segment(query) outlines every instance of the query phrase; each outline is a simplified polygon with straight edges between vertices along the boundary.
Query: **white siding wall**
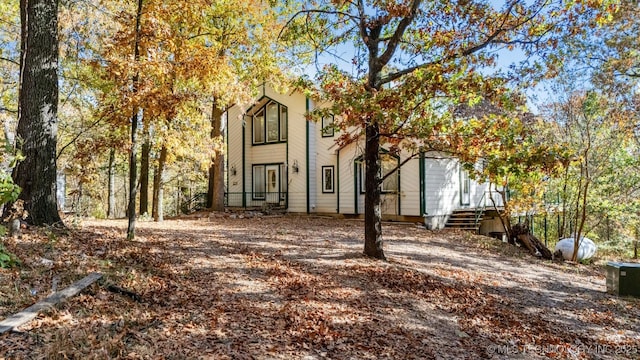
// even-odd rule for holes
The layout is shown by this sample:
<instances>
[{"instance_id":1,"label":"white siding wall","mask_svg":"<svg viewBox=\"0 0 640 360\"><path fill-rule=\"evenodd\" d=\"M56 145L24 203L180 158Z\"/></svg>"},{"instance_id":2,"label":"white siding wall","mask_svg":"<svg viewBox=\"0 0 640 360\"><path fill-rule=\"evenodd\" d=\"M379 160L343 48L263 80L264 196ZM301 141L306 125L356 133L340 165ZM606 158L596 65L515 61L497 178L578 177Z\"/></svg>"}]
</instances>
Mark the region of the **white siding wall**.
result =
<instances>
[{"instance_id":1,"label":"white siding wall","mask_svg":"<svg viewBox=\"0 0 640 360\"><path fill-rule=\"evenodd\" d=\"M244 167L245 190L248 194L253 192L253 165L284 163L286 162L286 143L284 143L253 145L252 120L247 117L244 130L245 132L245 169ZM248 200L253 199L250 194L246 196Z\"/></svg>"},{"instance_id":2,"label":"white siding wall","mask_svg":"<svg viewBox=\"0 0 640 360\"><path fill-rule=\"evenodd\" d=\"M317 168L318 170L314 179L318 183L317 192L316 211L320 213L336 213L337 209L337 200L338 192L337 183L338 179L337 156L335 152L335 149L329 150L329 146L325 146L327 141L322 141L322 143L318 145L316 153L317 159ZM323 192L323 166L333 166L333 192ZM320 125L316 123L316 131L319 132ZM322 140L333 139L334 138L325 138ZM339 191L344 191L341 187Z\"/></svg>"},{"instance_id":3,"label":"white siding wall","mask_svg":"<svg viewBox=\"0 0 640 360\"><path fill-rule=\"evenodd\" d=\"M382 199L381 210L384 215L420 216L420 186L419 159L417 158L406 163L400 170L400 194L392 193L382 194ZM360 144L346 146L346 147L340 150L340 212L346 214L364 214L364 203L365 195L360 193L360 184L355 172L357 171L353 161L363 153ZM402 152L400 161L405 160L408 154ZM355 202L357 197L357 209Z\"/></svg>"},{"instance_id":4,"label":"white siding wall","mask_svg":"<svg viewBox=\"0 0 640 360\"><path fill-rule=\"evenodd\" d=\"M401 215L412 216L420 216L420 158L416 158L411 160L402 167L400 171L401 177Z\"/></svg>"},{"instance_id":5,"label":"white siding wall","mask_svg":"<svg viewBox=\"0 0 640 360\"><path fill-rule=\"evenodd\" d=\"M362 154L362 144L357 142L340 149L335 143L337 132L334 137L322 137L321 124L313 122L309 123L309 161L307 165L307 122L306 118L307 104L305 96L299 93L289 94L279 94L268 87L264 87L264 95L288 107L288 142L253 146L252 141L252 124L249 117L243 129L243 110L236 106L229 110L228 119L228 169L235 167L237 172L235 176L229 171L227 190L232 193L241 193L243 175L245 183L245 192L251 192L253 183L252 166L256 164L271 164L280 163L287 164L288 174L281 174L288 178L288 211L303 213L307 211L307 190L309 194L309 210L313 213L323 213L364 214L364 194L360 193L354 160ZM430 159L438 154L428 154L424 162L425 190L425 203L427 215L445 218L455 209L460 207L460 163L455 159L443 155L438 159ZM382 212L386 215L420 216L420 160L416 158L405 164L400 171L400 194L383 194ZM322 166L334 166L334 193L323 193ZM479 184L472 180L471 185L470 207L475 207L487 188L487 184ZM242 206L242 200L240 196L230 199L230 206ZM245 167L242 169L242 134L244 130ZM298 172L293 171L293 163L298 164ZM401 161L405 159L408 154L402 154ZM307 182L307 166L309 170L309 178ZM311 110L315 105L310 101Z\"/></svg>"},{"instance_id":6,"label":"white siding wall","mask_svg":"<svg viewBox=\"0 0 640 360\"><path fill-rule=\"evenodd\" d=\"M288 179L289 206L288 210L292 212L306 212L306 142L306 121L305 117L306 103L304 95L298 93L294 94L280 94L266 86L262 89L263 95L287 107L288 111L288 120L287 143L252 145L252 125L251 120L248 116L243 129L243 115L246 109L242 109L236 106L232 107L229 111L228 152L229 170L234 165L237 171L237 176L229 175L228 192L242 193L243 188L243 178L245 183L245 191L248 193L252 192L253 184L253 165L262 164L287 164L287 174L280 174ZM242 198L239 196L230 198L229 206L242 206ZM292 164L297 161L299 171L294 174ZM242 167L243 145L244 150L245 168ZM242 144L242 136L243 130L245 135L244 144Z\"/></svg>"},{"instance_id":7,"label":"white siding wall","mask_svg":"<svg viewBox=\"0 0 640 360\"><path fill-rule=\"evenodd\" d=\"M242 193L242 141L243 121L242 110L238 107L232 107L228 113L228 129L227 150L229 174L228 177L227 192L232 193ZM229 200L229 206L242 206L242 201L241 196L234 196L232 195ZM236 175L234 176L231 172L232 167L236 169Z\"/></svg>"},{"instance_id":8,"label":"white siding wall","mask_svg":"<svg viewBox=\"0 0 640 360\"><path fill-rule=\"evenodd\" d=\"M484 194L489 191L489 182L480 183L472 179L471 182L471 200L469 206L474 208L482 205L486 202L488 204L491 202L488 198L488 194ZM481 170L482 165L480 161L475 165L476 170ZM484 195L487 198L483 198Z\"/></svg>"},{"instance_id":9,"label":"white siding wall","mask_svg":"<svg viewBox=\"0 0 640 360\"><path fill-rule=\"evenodd\" d=\"M440 155L436 154L429 154L425 160L425 164L424 168L425 174L425 211L427 216L442 216L449 215L452 211L460 206L460 186L459 165L457 160L451 158L433 159L428 157L436 157Z\"/></svg>"},{"instance_id":10,"label":"white siding wall","mask_svg":"<svg viewBox=\"0 0 640 360\"><path fill-rule=\"evenodd\" d=\"M337 151L338 147L335 141L339 134L336 132L332 137L322 137L322 123L319 121L313 123L311 134L315 141L315 151L312 153L316 159L316 167L317 171L315 175L312 179L317 184L316 191L316 212L321 213L337 213L338 187L338 178L340 170L337 166ZM323 167L333 167L333 192L323 192ZM341 187L339 191L344 191Z\"/></svg>"},{"instance_id":11,"label":"white siding wall","mask_svg":"<svg viewBox=\"0 0 640 360\"><path fill-rule=\"evenodd\" d=\"M266 96L288 107L288 150L289 154L288 159L288 189L289 203L288 212L307 212L307 201L306 196L307 188L306 174L307 170L306 157L306 99L304 95L300 93L288 94L280 94L266 86L265 92ZM293 164L297 161L299 172L293 173ZM279 153L269 151L265 155L278 156ZM286 159L285 148L282 153L282 158Z\"/></svg>"},{"instance_id":12,"label":"white siding wall","mask_svg":"<svg viewBox=\"0 0 640 360\"><path fill-rule=\"evenodd\" d=\"M318 194L321 190L321 185L318 181L321 171L317 156L318 146L317 139L314 135L318 127L317 123L310 121L308 125L309 150L309 180L308 178L309 186L309 210L312 214L318 212ZM310 100L310 106L309 111L313 110L313 104Z\"/></svg>"},{"instance_id":13,"label":"white siding wall","mask_svg":"<svg viewBox=\"0 0 640 360\"><path fill-rule=\"evenodd\" d=\"M355 202L356 192L357 190L358 198L360 198L358 186L357 182L355 182L355 175L354 161L361 152L359 149L359 144L352 144L339 150L339 176L336 174L336 182L340 182L335 184L337 190L339 186L340 193L335 197L339 198L339 212L343 214L356 214ZM363 208L363 202L358 204L359 213L363 213L364 207Z\"/></svg>"},{"instance_id":14,"label":"white siding wall","mask_svg":"<svg viewBox=\"0 0 640 360\"><path fill-rule=\"evenodd\" d=\"M461 168L461 164L457 159L435 153L430 153L426 155L424 168L425 174L425 209L427 218L426 221L428 226L435 228L439 228L443 227L448 217L455 209L464 208L475 208L479 203L488 187L487 183L479 183L473 180L470 181L470 200L468 205L461 205L461 178L460 174Z\"/></svg>"},{"instance_id":15,"label":"white siding wall","mask_svg":"<svg viewBox=\"0 0 640 360\"><path fill-rule=\"evenodd\" d=\"M348 200L344 201L346 206L344 211L341 210L342 213L358 214L364 214L365 194L361 193L362 188L359 180L360 164L356 164L355 162L357 158L361 157L364 152L364 143L360 140L357 142L347 146L341 150L341 162L344 161L347 168L345 175L341 175L341 179L342 184L346 184L346 188L350 190L345 194ZM351 209L348 212L346 209ZM343 203L341 198L341 204Z\"/></svg>"}]
</instances>

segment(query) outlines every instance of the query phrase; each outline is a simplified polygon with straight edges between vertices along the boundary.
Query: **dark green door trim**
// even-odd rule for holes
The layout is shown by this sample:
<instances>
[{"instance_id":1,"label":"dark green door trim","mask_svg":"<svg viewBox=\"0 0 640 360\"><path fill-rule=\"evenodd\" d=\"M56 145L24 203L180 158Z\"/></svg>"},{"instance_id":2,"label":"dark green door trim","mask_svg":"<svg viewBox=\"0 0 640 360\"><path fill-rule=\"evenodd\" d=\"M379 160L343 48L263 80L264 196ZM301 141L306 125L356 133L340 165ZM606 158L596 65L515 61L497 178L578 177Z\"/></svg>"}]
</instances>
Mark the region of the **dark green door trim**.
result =
<instances>
[{"instance_id":1,"label":"dark green door trim","mask_svg":"<svg viewBox=\"0 0 640 360\"><path fill-rule=\"evenodd\" d=\"M354 186L354 214L358 215L359 213L358 205L359 195L359 189L360 187L358 181L358 169L359 169L357 161L354 161L354 178L353 182Z\"/></svg>"},{"instance_id":2,"label":"dark green door trim","mask_svg":"<svg viewBox=\"0 0 640 360\"><path fill-rule=\"evenodd\" d=\"M424 152L421 152L419 156L419 182L420 190L419 188L420 204L420 216L424 216L426 210L425 187L425 166L424 161L425 163L425 157Z\"/></svg>"},{"instance_id":3,"label":"dark green door trim","mask_svg":"<svg viewBox=\"0 0 640 360\"><path fill-rule=\"evenodd\" d=\"M340 150L338 149L336 153L337 158L336 163L337 164L336 169L336 213L340 214Z\"/></svg>"},{"instance_id":4,"label":"dark green door trim","mask_svg":"<svg viewBox=\"0 0 640 360\"><path fill-rule=\"evenodd\" d=\"M242 204L243 208L246 208L246 176L245 172L246 164L246 156L245 152L246 142L246 118L243 118L242 131L242 169L241 173L242 177Z\"/></svg>"},{"instance_id":5,"label":"dark green door trim","mask_svg":"<svg viewBox=\"0 0 640 360\"><path fill-rule=\"evenodd\" d=\"M309 131L310 133L310 127L309 120L305 119L306 125L306 142L305 146L306 148L306 211L308 215L310 212L310 170L309 166L310 160L310 155L309 142L310 136ZM306 112L308 116L310 109L310 101L309 97L306 97Z\"/></svg>"}]
</instances>

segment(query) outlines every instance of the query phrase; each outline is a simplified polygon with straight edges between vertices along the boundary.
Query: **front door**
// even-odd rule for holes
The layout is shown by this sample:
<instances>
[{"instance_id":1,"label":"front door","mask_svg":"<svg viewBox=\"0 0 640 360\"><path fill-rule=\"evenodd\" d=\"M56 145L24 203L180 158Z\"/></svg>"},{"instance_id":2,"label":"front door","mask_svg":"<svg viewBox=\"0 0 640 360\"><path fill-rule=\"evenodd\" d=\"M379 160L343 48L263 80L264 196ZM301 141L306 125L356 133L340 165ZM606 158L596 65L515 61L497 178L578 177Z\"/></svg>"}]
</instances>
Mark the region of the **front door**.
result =
<instances>
[{"instance_id":1,"label":"front door","mask_svg":"<svg viewBox=\"0 0 640 360\"><path fill-rule=\"evenodd\" d=\"M266 174L267 202L272 203L279 203L280 199L280 172L280 165L270 165L266 167Z\"/></svg>"}]
</instances>

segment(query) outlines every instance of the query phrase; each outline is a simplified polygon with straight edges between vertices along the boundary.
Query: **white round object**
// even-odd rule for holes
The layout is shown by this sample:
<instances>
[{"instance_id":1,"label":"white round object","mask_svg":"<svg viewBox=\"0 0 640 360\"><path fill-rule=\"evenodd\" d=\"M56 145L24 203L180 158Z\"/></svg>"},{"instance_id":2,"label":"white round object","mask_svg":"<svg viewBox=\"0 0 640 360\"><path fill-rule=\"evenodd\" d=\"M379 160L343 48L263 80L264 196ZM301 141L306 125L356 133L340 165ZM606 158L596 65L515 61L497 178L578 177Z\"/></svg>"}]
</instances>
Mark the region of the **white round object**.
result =
<instances>
[{"instance_id":1,"label":"white round object","mask_svg":"<svg viewBox=\"0 0 640 360\"><path fill-rule=\"evenodd\" d=\"M578 261L592 258L595 255L597 248L596 244L588 238L582 237L579 244L577 256ZM564 260L571 260L573 254L574 248L574 237L570 238L566 238L562 239L556 244L555 251L561 250Z\"/></svg>"}]
</instances>

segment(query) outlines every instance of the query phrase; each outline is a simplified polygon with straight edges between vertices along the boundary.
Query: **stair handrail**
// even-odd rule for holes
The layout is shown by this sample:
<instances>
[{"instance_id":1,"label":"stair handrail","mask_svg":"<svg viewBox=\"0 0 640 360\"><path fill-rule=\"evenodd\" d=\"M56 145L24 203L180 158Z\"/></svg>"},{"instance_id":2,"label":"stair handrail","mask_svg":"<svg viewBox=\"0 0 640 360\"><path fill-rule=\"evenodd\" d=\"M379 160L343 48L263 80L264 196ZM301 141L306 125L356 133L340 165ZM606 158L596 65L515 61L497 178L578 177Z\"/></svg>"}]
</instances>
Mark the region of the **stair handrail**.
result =
<instances>
[{"instance_id":1,"label":"stair handrail","mask_svg":"<svg viewBox=\"0 0 640 360\"><path fill-rule=\"evenodd\" d=\"M476 233L479 230L478 225L481 217L486 207L486 203L485 198L487 194L487 191L485 191L480 199L477 203L476 205L475 212L474 227L476 228Z\"/></svg>"}]
</instances>

